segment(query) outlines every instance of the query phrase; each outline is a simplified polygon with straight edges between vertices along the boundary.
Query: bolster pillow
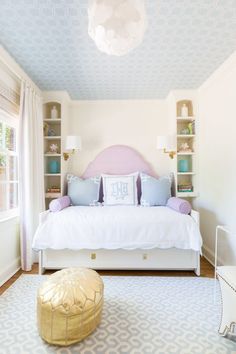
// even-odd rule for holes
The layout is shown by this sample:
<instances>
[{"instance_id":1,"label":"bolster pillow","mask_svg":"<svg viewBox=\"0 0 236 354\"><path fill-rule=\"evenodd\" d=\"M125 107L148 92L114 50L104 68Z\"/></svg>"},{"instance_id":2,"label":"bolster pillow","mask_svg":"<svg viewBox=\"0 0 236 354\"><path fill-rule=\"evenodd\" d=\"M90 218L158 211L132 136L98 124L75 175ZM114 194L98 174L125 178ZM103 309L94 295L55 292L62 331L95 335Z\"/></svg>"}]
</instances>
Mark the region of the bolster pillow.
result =
<instances>
[{"instance_id":1,"label":"bolster pillow","mask_svg":"<svg viewBox=\"0 0 236 354\"><path fill-rule=\"evenodd\" d=\"M49 210L52 212L57 212L71 205L71 201L69 196L62 196L64 197L60 197L51 201L49 205Z\"/></svg>"},{"instance_id":2,"label":"bolster pillow","mask_svg":"<svg viewBox=\"0 0 236 354\"><path fill-rule=\"evenodd\" d=\"M168 199L167 206L172 209L180 213L185 214L189 214L191 211L191 206L189 202L183 199L175 197L172 197Z\"/></svg>"}]
</instances>

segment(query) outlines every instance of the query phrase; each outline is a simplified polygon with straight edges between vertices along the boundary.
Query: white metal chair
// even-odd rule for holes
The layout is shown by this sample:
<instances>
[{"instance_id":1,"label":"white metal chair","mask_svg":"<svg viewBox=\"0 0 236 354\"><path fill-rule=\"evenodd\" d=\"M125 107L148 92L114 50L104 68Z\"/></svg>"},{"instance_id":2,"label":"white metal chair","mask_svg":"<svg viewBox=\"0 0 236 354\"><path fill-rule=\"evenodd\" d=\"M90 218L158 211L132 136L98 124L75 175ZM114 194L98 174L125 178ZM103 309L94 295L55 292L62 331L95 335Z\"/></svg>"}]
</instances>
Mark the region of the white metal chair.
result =
<instances>
[{"instance_id":1,"label":"white metal chair","mask_svg":"<svg viewBox=\"0 0 236 354\"><path fill-rule=\"evenodd\" d=\"M236 324L236 266L222 266L217 268L217 274L220 284L222 300L222 307L223 305L222 312L221 321L219 329L219 335L226 336L228 332L233 332Z\"/></svg>"},{"instance_id":2,"label":"white metal chair","mask_svg":"<svg viewBox=\"0 0 236 354\"><path fill-rule=\"evenodd\" d=\"M218 248L218 235L220 230L228 234L232 234L230 230L226 227L222 225L218 225L216 228L215 241L215 282L214 301L215 303L216 293L216 282L218 277L220 285L221 290L222 304L222 310L221 321L219 329L219 335L226 336L228 332L233 332L236 324L236 266L217 266Z\"/></svg>"}]
</instances>

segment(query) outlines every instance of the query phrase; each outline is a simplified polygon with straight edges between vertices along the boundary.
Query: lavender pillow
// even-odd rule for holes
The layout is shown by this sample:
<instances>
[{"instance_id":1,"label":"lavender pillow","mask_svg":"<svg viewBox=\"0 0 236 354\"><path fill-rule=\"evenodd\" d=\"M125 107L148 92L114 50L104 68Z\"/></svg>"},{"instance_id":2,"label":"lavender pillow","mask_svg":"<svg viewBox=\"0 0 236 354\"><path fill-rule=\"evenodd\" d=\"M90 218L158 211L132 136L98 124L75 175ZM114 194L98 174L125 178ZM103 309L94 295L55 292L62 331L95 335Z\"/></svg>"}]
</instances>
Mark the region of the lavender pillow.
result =
<instances>
[{"instance_id":1,"label":"lavender pillow","mask_svg":"<svg viewBox=\"0 0 236 354\"><path fill-rule=\"evenodd\" d=\"M51 201L49 205L49 210L52 212L57 212L71 205L71 201L69 196L65 196L58 198Z\"/></svg>"},{"instance_id":2,"label":"lavender pillow","mask_svg":"<svg viewBox=\"0 0 236 354\"><path fill-rule=\"evenodd\" d=\"M182 214L189 214L191 211L191 206L189 202L183 199L175 197L172 197L168 199L167 206L172 209Z\"/></svg>"}]
</instances>

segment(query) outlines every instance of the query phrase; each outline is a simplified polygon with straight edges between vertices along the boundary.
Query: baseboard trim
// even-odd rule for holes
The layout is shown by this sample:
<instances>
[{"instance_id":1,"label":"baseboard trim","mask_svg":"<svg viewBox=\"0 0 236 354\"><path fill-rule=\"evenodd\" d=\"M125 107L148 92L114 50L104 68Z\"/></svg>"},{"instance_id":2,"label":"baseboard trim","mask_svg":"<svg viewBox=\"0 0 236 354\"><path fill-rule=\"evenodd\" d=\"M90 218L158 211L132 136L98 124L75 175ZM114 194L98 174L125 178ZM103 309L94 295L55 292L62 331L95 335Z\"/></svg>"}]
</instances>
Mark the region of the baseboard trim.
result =
<instances>
[{"instance_id":1,"label":"baseboard trim","mask_svg":"<svg viewBox=\"0 0 236 354\"><path fill-rule=\"evenodd\" d=\"M202 249L203 253L203 255L212 266L215 266L215 252L208 247L204 245ZM222 259L218 256L217 263L218 266L222 266L223 264L223 263Z\"/></svg>"},{"instance_id":2,"label":"baseboard trim","mask_svg":"<svg viewBox=\"0 0 236 354\"><path fill-rule=\"evenodd\" d=\"M0 286L1 286L13 276L21 267L21 262L20 257L19 257L9 265L2 271L0 273Z\"/></svg>"}]
</instances>

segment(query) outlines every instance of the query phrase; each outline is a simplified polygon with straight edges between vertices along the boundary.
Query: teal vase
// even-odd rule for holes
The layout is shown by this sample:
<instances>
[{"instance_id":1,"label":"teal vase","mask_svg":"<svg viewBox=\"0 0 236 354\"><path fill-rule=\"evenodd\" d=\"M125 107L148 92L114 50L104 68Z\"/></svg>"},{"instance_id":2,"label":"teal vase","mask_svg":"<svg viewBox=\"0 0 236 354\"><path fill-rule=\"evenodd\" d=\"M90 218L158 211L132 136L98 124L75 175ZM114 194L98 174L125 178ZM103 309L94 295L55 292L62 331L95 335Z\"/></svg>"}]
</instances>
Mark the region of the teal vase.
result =
<instances>
[{"instance_id":1,"label":"teal vase","mask_svg":"<svg viewBox=\"0 0 236 354\"><path fill-rule=\"evenodd\" d=\"M189 165L188 160L184 159L180 160L179 159L178 167L178 171L181 172L189 172Z\"/></svg>"},{"instance_id":2,"label":"teal vase","mask_svg":"<svg viewBox=\"0 0 236 354\"><path fill-rule=\"evenodd\" d=\"M60 166L59 161L55 160L51 160L49 163L49 173L53 173L51 174L56 173L54 174L60 173Z\"/></svg>"}]
</instances>

